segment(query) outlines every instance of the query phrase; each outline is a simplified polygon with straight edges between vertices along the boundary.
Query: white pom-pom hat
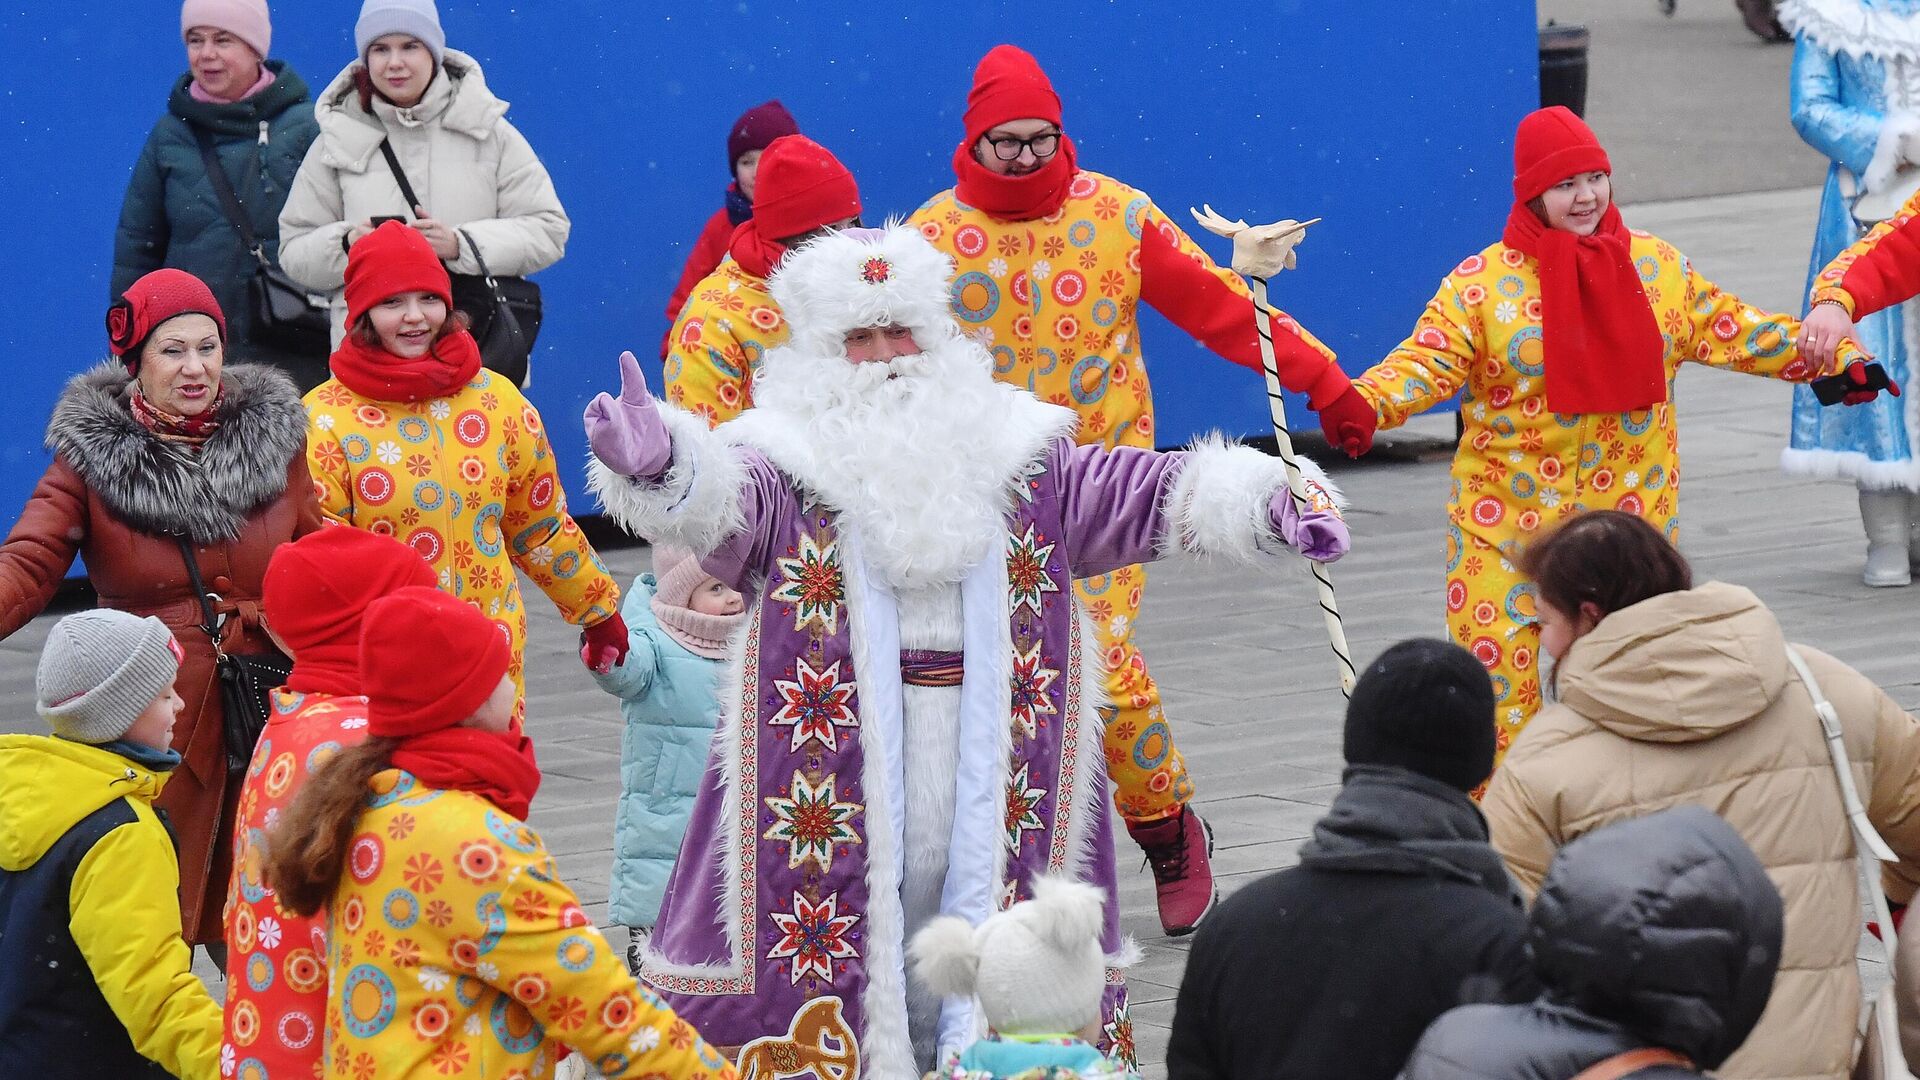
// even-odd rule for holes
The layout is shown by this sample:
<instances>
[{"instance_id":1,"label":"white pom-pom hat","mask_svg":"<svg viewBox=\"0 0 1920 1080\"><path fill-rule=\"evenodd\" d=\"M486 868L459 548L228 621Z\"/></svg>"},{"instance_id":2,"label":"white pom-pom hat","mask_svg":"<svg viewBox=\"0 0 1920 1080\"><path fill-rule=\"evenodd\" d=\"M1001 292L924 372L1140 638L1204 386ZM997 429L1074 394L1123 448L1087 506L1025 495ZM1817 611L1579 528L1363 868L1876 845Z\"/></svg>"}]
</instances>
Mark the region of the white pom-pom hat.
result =
<instances>
[{"instance_id":1,"label":"white pom-pom hat","mask_svg":"<svg viewBox=\"0 0 1920 1080\"><path fill-rule=\"evenodd\" d=\"M1107 961L1100 944L1105 895L1097 886L1058 877L1041 877L1034 881L1034 897L989 917L976 928L955 916L943 916L929 922L912 940L909 951L917 978L939 995L976 997L991 1028L1002 1035L1062 1035L1075 1033L1100 1019Z\"/></svg>"},{"instance_id":2,"label":"white pom-pom hat","mask_svg":"<svg viewBox=\"0 0 1920 1080\"><path fill-rule=\"evenodd\" d=\"M793 330L792 345L807 356L844 356L846 333L857 329L887 325L907 326L924 351L960 335L948 305L953 262L915 229L894 221L882 229L854 228L834 231L808 242L788 254L769 278L769 290Z\"/></svg>"}]
</instances>

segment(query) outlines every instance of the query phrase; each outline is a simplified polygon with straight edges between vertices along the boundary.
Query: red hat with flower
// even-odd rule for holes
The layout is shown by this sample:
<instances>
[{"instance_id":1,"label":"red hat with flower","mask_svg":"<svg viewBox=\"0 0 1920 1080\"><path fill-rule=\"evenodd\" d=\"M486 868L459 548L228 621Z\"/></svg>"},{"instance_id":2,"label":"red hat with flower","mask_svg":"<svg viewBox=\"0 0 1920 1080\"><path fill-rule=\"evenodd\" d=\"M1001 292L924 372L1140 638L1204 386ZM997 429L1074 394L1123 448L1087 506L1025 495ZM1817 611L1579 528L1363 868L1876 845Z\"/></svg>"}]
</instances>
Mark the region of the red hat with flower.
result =
<instances>
[{"instance_id":1,"label":"red hat with flower","mask_svg":"<svg viewBox=\"0 0 1920 1080\"><path fill-rule=\"evenodd\" d=\"M227 341L227 325L221 308L208 286L193 274L174 268L162 268L140 277L107 309L106 324L110 349L132 371L138 371L140 349L156 328L170 319L187 314L202 314L214 320L223 344Z\"/></svg>"}]
</instances>

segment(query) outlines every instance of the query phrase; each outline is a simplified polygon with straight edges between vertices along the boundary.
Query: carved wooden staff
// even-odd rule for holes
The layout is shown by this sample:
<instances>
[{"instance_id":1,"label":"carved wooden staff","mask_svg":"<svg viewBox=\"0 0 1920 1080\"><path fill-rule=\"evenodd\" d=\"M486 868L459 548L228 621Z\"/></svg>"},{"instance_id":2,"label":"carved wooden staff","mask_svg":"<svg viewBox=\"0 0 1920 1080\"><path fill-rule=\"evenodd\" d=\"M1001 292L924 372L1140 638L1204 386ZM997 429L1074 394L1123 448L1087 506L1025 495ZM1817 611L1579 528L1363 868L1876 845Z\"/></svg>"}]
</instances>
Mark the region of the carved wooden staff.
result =
<instances>
[{"instance_id":1,"label":"carved wooden staff","mask_svg":"<svg viewBox=\"0 0 1920 1080\"><path fill-rule=\"evenodd\" d=\"M1228 221L1206 206L1204 211L1189 209L1196 221L1211 232L1234 241L1232 268L1250 280L1256 303L1256 323L1276 445L1286 473L1289 490L1297 511L1303 516L1311 509L1300 469L1297 464L1284 411L1283 387L1279 379L1269 323L1267 278L1295 266L1294 246L1303 238L1305 229L1321 219L1299 222L1287 220L1252 227L1242 220ZM1356 675L1328 568L1323 564L1309 561L1331 647L1338 663L1342 693L1350 698Z\"/></svg>"}]
</instances>

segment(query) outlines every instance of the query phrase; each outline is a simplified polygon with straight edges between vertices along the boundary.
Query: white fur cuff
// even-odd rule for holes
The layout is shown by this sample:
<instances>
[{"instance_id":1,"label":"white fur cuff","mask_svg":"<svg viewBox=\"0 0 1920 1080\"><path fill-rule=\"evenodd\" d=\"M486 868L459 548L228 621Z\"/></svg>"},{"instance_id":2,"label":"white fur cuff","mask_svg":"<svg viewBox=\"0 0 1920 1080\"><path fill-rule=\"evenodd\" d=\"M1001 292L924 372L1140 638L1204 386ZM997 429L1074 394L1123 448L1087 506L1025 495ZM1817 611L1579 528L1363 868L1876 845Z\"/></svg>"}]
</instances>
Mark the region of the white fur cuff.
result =
<instances>
[{"instance_id":1,"label":"white fur cuff","mask_svg":"<svg viewBox=\"0 0 1920 1080\"><path fill-rule=\"evenodd\" d=\"M1251 448L1232 444L1216 434L1203 437L1186 451L1181 469L1164 497L1162 509L1168 524L1162 540L1163 551L1222 557L1249 564L1264 564L1270 556L1293 551L1272 527L1268 508L1273 494L1287 486L1284 462ZM1316 463L1302 456L1295 459L1309 485L1320 487L1337 507L1345 506L1344 498Z\"/></svg>"},{"instance_id":2,"label":"white fur cuff","mask_svg":"<svg viewBox=\"0 0 1920 1080\"><path fill-rule=\"evenodd\" d=\"M738 499L746 481L746 470L735 449L711 431L699 417L662 402L658 407L672 439L672 459L665 479L654 484L622 476L590 454L587 487L597 496L604 511L626 530L651 542L677 544L704 556L743 526Z\"/></svg>"}]
</instances>

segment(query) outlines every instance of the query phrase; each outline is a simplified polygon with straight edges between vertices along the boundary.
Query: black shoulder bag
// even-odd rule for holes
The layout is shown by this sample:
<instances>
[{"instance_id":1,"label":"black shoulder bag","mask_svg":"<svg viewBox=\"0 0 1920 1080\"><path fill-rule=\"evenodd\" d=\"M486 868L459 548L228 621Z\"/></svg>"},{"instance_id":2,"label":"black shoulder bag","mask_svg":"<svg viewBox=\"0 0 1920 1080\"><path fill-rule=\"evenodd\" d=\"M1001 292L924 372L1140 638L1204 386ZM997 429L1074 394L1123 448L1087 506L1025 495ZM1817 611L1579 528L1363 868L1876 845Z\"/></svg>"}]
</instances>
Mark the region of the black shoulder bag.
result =
<instances>
[{"instance_id":1,"label":"black shoulder bag","mask_svg":"<svg viewBox=\"0 0 1920 1080\"><path fill-rule=\"evenodd\" d=\"M217 156L210 131L191 124L208 179L224 213L257 263L247 285L252 335L258 342L305 357L326 357L331 351L331 315L327 303L298 285L264 254L264 246L255 234L236 193Z\"/></svg>"},{"instance_id":2,"label":"black shoulder bag","mask_svg":"<svg viewBox=\"0 0 1920 1080\"><path fill-rule=\"evenodd\" d=\"M192 545L183 537L176 539L203 614L200 629L207 635L214 649L223 716L223 738L228 772L245 771L271 712L270 692L287 681L293 662L278 650L245 654L229 654L221 647L225 628L212 606L218 597L206 590Z\"/></svg>"},{"instance_id":3,"label":"black shoulder bag","mask_svg":"<svg viewBox=\"0 0 1920 1080\"><path fill-rule=\"evenodd\" d=\"M492 275L477 244L464 229L456 229L482 271L477 275L450 272L454 307L467 314L472 335L478 344L485 367L512 380L518 386L526 386L530 356L542 322L543 306L540 286L524 277ZM405 174L389 141L382 139L381 150L407 204L408 215L421 203Z\"/></svg>"}]
</instances>

